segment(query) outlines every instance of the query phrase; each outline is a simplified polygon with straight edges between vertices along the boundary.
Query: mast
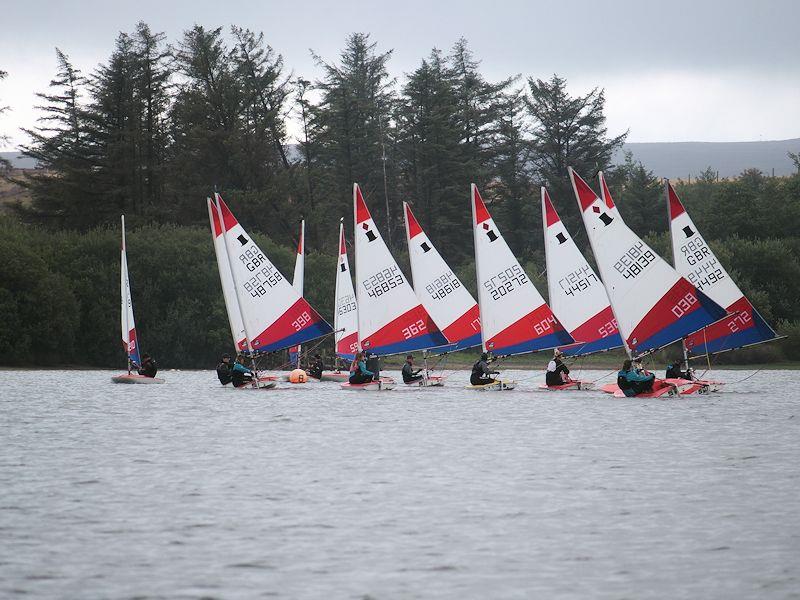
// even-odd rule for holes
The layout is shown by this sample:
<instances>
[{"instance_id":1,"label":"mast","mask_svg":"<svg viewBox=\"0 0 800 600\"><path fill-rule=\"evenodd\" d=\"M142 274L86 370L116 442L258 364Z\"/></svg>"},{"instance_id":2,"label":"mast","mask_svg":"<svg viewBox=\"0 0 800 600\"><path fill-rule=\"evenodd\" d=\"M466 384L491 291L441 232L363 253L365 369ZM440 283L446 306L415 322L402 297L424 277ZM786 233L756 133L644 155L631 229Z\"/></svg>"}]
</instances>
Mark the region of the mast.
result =
<instances>
[{"instance_id":1,"label":"mast","mask_svg":"<svg viewBox=\"0 0 800 600\"><path fill-rule=\"evenodd\" d=\"M122 340L125 345L125 349L127 361L127 367L128 375L132 374L131 373L130 344L129 333L130 331L128 319L128 309L129 297L127 268L125 226L124 215L121 215L121 254L120 265L121 281L120 285L121 301L121 318Z\"/></svg>"},{"instance_id":2,"label":"mast","mask_svg":"<svg viewBox=\"0 0 800 600\"><path fill-rule=\"evenodd\" d=\"M222 227L222 234L225 241L224 248L225 246L224 256L231 273L234 284L234 289L237 301L238 308L240 312L242 323L245 333L245 340L248 352L251 359L254 375L255 375L253 385L257 385L258 377L259 379L255 356L251 344L252 334L250 330L242 308L242 299L240 290L240 286L235 269L231 268L230 257L228 250L228 233L225 226L221 209L219 203L219 194L215 192L215 208Z\"/></svg>"}]
</instances>

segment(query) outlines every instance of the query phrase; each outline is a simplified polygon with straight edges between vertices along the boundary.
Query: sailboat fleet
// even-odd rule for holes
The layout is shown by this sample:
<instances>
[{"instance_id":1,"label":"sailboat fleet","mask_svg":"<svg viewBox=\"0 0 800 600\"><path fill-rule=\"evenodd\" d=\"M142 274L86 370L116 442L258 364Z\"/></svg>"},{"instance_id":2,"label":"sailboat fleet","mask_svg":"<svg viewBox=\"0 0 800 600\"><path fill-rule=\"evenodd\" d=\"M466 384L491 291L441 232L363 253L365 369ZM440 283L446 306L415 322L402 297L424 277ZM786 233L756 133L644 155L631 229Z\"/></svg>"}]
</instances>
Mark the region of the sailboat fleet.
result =
<instances>
[{"instance_id":1,"label":"sailboat fleet","mask_svg":"<svg viewBox=\"0 0 800 600\"><path fill-rule=\"evenodd\" d=\"M305 227L301 224L293 281L289 283L243 228L219 194L207 200L210 227L234 348L253 359L260 354L288 349L299 360L301 345L332 334L337 358L350 362L360 351L375 357L421 351L425 357L478 346L495 358L558 348L568 358L624 347L629 357L643 356L680 340L686 355L708 355L773 340L778 337L736 285L705 242L668 180L665 184L673 251L672 267L627 226L616 207L602 172L598 174L599 195L570 167L569 175L599 274L590 265L563 224L546 188L540 189L549 305L544 299L507 244L474 183L470 190L478 297L477 301L441 256L406 202L403 211L412 280L407 279L392 255L372 217L358 183L353 185L355 270L351 275L343 218L340 222L333 327L303 298ZM140 361L128 279L123 217L121 272L122 312L122 340L128 356L129 372L113 380L139 382L147 378L131 373L130 367ZM652 395L701 392L713 388L714 381L665 380ZM379 376L366 384L349 384L346 373L324 372L322 379L339 381L344 389L388 390L396 386L394 379ZM423 377L412 384L431 388L444 385L444 378L432 374L425 364ZM256 373L248 389L275 388L275 377ZM561 386L540 386L549 389L593 389L593 382L568 380ZM491 384L468 387L493 390L513 389L514 381L497 381ZM614 383L602 387L604 392L623 395Z\"/></svg>"}]
</instances>

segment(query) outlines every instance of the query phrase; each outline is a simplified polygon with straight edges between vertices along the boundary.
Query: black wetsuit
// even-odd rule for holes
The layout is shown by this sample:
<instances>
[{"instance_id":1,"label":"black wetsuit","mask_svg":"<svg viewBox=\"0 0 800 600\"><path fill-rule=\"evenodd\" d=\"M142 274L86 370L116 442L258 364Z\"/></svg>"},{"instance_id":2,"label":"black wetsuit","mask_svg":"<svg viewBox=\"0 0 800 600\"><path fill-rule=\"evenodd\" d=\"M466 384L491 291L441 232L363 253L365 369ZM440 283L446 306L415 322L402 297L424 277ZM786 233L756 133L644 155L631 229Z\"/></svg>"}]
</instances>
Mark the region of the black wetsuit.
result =
<instances>
[{"instance_id":1,"label":"black wetsuit","mask_svg":"<svg viewBox=\"0 0 800 600\"><path fill-rule=\"evenodd\" d=\"M308 375L316 379L321 379L322 373L324 369L324 362L320 359L316 359L310 366L308 371Z\"/></svg>"},{"instance_id":2,"label":"black wetsuit","mask_svg":"<svg viewBox=\"0 0 800 600\"><path fill-rule=\"evenodd\" d=\"M488 365L488 362L484 360L478 360L473 366L470 381L471 385L481 385L490 384L496 382L496 379L492 378L491 375L500 373L495 371L491 371Z\"/></svg>"},{"instance_id":3,"label":"black wetsuit","mask_svg":"<svg viewBox=\"0 0 800 600\"><path fill-rule=\"evenodd\" d=\"M403 366L401 371L404 383L410 383L421 380L423 379L423 375L419 375L420 370L418 369L415 371L412 365L411 366L407 361Z\"/></svg>"},{"instance_id":4,"label":"black wetsuit","mask_svg":"<svg viewBox=\"0 0 800 600\"><path fill-rule=\"evenodd\" d=\"M554 358L553 361L556 366L555 370L546 372L546 386L561 386L564 382L560 373L569 374L569 368L562 362L560 358Z\"/></svg>"},{"instance_id":5,"label":"black wetsuit","mask_svg":"<svg viewBox=\"0 0 800 600\"><path fill-rule=\"evenodd\" d=\"M232 374L233 364L230 362L226 362L222 361L216 368L216 372L219 380L222 385L226 385L232 381Z\"/></svg>"},{"instance_id":6,"label":"black wetsuit","mask_svg":"<svg viewBox=\"0 0 800 600\"><path fill-rule=\"evenodd\" d=\"M687 371L685 372L681 371L678 364L669 364L666 370L665 378L682 379L691 380L691 374Z\"/></svg>"},{"instance_id":7,"label":"black wetsuit","mask_svg":"<svg viewBox=\"0 0 800 600\"><path fill-rule=\"evenodd\" d=\"M139 375L151 378L155 378L158 371L157 364L152 358L144 359L138 371Z\"/></svg>"}]
</instances>

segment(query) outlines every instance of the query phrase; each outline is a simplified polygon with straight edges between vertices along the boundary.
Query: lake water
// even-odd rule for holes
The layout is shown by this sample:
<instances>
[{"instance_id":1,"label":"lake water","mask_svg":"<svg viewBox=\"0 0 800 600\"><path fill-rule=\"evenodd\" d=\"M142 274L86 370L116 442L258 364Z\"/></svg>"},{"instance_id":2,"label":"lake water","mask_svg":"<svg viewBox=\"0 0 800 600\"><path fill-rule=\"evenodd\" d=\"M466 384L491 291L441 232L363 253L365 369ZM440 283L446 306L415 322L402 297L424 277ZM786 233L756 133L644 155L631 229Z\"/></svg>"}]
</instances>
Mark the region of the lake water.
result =
<instances>
[{"instance_id":1,"label":"lake water","mask_svg":"<svg viewBox=\"0 0 800 600\"><path fill-rule=\"evenodd\" d=\"M530 373L512 373L521 383L513 392L486 393L463 390L467 373L454 373L445 389L345 393L334 382L272 391L243 391L220 387L213 372L164 372L165 386L112 385L109 371L0 372L0 598L370 598L636 598L800 598L800 371L764 371L717 394L663 400L615 399L597 392L538 392ZM750 372L719 371L718 379L737 382Z\"/></svg>"}]
</instances>

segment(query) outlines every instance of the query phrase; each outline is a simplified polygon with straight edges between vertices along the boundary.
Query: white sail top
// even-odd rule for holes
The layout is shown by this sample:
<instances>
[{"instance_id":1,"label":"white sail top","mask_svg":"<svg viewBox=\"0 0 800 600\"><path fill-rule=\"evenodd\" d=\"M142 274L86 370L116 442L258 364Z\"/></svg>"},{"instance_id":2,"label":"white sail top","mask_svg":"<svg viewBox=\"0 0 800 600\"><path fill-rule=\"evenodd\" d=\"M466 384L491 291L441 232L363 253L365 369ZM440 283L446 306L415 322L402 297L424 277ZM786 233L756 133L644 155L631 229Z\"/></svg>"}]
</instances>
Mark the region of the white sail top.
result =
<instances>
[{"instance_id":1,"label":"white sail top","mask_svg":"<svg viewBox=\"0 0 800 600\"><path fill-rule=\"evenodd\" d=\"M417 297L440 328L449 342L456 345L454 349L466 348L481 344L479 308L475 300L456 275L445 262L417 221L408 204L404 202L404 214L412 277Z\"/></svg>"},{"instance_id":2,"label":"white sail top","mask_svg":"<svg viewBox=\"0 0 800 600\"><path fill-rule=\"evenodd\" d=\"M337 265L335 288L335 311L334 315L335 349L337 355L343 358L352 359L359 350L358 331L358 319L356 299L347 254L343 224L340 220L339 245L339 253Z\"/></svg>"},{"instance_id":3,"label":"white sail top","mask_svg":"<svg viewBox=\"0 0 800 600\"><path fill-rule=\"evenodd\" d=\"M569 172L587 233L623 339L631 351L637 354L659 348L681 338L685 334L698 329L724 315L724 310L698 291L672 268L626 225L616 209L600 173L603 200L570 167Z\"/></svg>"},{"instance_id":4,"label":"white sail top","mask_svg":"<svg viewBox=\"0 0 800 600\"><path fill-rule=\"evenodd\" d=\"M121 306L121 336L122 344L131 363L141 364L138 338L133 311L126 253L126 246L125 225L124 216L121 216Z\"/></svg>"},{"instance_id":5,"label":"white sail top","mask_svg":"<svg viewBox=\"0 0 800 600\"><path fill-rule=\"evenodd\" d=\"M376 354L392 354L436 347L448 344L446 339L419 300L391 254L373 220L365 203L358 184L354 184L356 290L358 310L358 331L362 348Z\"/></svg>"},{"instance_id":6,"label":"white sail top","mask_svg":"<svg viewBox=\"0 0 800 600\"><path fill-rule=\"evenodd\" d=\"M304 232L305 234L305 221L302 219L300 229L296 260L293 277L292 284L296 291L302 296L304 295L304 269L305 247Z\"/></svg>"},{"instance_id":7,"label":"white sail top","mask_svg":"<svg viewBox=\"0 0 800 600\"><path fill-rule=\"evenodd\" d=\"M236 294L222 228L221 220L215 203L209 198L207 202L213 242L223 295L234 345L239 352L247 349L247 341L238 300Z\"/></svg>"},{"instance_id":8,"label":"white sail top","mask_svg":"<svg viewBox=\"0 0 800 600\"><path fill-rule=\"evenodd\" d=\"M554 207L546 189L541 187L542 213L550 306L555 314L576 341L576 345L564 348L564 352L571 355L581 355L623 346L616 321L604 286L569 234Z\"/></svg>"},{"instance_id":9,"label":"white sail top","mask_svg":"<svg viewBox=\"0 0 800 600\"><path fill-rule=\"evenodd\" d=\"M529 278L505 241L487 209L476 187L473 183L471 189L476 268L483 344L484 349L499 354L515 354L557 347L572 343L574 339L566 332Z\"/></svg>"},{"instance_id":10,"label":"white sail top","mask_svg":"<svg viewBox=\"0 0 800 600\"><path fill-rule=\"evenodd\" d=\"M331 331L331 327L320 316L292 286L266 256L236 219L221 197L217 193L216 198L223 227L225 242L233 280L246 334L252 351L273 351L286 348L321 336Z\"/></svg>"}]
</instances>

